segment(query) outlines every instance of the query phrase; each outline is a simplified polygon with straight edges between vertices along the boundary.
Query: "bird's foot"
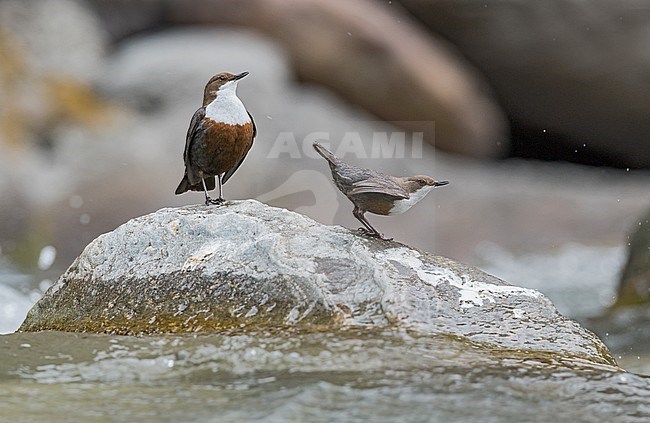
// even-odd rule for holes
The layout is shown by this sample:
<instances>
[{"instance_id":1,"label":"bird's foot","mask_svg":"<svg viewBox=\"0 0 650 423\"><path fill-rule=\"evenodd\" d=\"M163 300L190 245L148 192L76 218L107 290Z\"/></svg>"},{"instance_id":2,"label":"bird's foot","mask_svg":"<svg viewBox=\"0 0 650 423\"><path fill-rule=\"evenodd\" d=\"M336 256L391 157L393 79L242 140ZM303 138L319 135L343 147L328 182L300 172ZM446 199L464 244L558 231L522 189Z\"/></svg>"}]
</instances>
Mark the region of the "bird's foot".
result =
<instances>
[{"instance_id":1,"label":"bird's foot","mask_svg":"<svg viewBox=\"0 0 650 423\"><path fill-rule=\"evenodd\" d=\"M378 238L382 240L391 241L394 239L392 238L385 238L383 235L376 231L371 231L366 228L363 227L359 227L357 231L361 234L369 237Z\"/></svg>"},{"instance_id":2,"label":"bird's foot","mask_svg":"<svg viewBox=\"0 0 650 423\"><path fill-rule=\"evenodd\" d=\"M223 205L225 202L226 201L222 198L213 199L209 197L207 199L206 197L205 205Z\"/></svg>"}]
</instances>

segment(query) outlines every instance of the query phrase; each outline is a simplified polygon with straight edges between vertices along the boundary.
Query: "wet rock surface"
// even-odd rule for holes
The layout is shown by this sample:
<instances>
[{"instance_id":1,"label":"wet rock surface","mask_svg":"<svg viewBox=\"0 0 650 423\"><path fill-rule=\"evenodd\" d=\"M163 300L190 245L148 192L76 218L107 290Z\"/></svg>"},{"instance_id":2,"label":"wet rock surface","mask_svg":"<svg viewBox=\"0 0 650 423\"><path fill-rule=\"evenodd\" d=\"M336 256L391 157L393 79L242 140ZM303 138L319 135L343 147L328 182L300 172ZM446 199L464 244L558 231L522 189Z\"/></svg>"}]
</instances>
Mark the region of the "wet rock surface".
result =
<instances>
[{"instance_id":1,"label":"wet rock surface","mask_svg":"<svg viewBox=\"0 0 650 423\"><path fill-rule=\"evenodd\" d=\"M619 287L617 306L624 306L636 304L643 304L647 307L650 302L650 210L646 215L639 219L638 225L631 236L631 240L628 244L628 260L622 275Z\"/></svg>"},{"instance_id":2,"label":"wet rock surface","mask_svg":"<svg viewBox=\"0 0 650 423\"><path fill-rule=\"evenodd\" d=\"M249 200L218 207L194 206L162 210L130 221L93 241L60 279L32 309L21 327L21 331L56 330L121 334L222 331L249 331L288 329L311 332L344 330L354 328L405 328L423 334L452 336L500 350L514 350L574 357L597 363L615 364L609 353L597 337L558 313L549 300L537 291L513 286L473 268L408 247L400 243L366 238L346 228L325 226L299 214Z\"/></svg>"},{"instance_id":3,"label":"wet rock surface","mask_svg":"<svg viewBox=\"0 0 650 423\"><path fill-rule=\"evenodd\" d=\"M639 218L638 223L630 235L627 250L627 261L623 269L619 283L616 303L601 315L593 318L586 323L611 346L615 345L618 351L629 352L626 357L622 360L626 369L645 374L650 374L650 366L647 359L650 355L650 212Z\"/></svg>"}]
</instances>

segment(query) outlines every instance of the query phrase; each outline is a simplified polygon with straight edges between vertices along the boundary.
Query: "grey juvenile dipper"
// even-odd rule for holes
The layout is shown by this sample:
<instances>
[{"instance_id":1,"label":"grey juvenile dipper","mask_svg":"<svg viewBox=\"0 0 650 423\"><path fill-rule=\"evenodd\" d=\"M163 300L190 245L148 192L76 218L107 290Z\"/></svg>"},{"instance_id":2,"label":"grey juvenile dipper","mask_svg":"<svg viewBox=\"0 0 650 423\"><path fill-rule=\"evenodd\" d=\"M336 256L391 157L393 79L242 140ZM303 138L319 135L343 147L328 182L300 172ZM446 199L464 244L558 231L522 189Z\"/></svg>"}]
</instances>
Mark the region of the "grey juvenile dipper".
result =
<instances>
[{"instance_id":1,"label":"grey juvenile dipper","mask_svg":"<svg viewBox=\"0 0 650 423\"><path fill-rule=\"evenodd\" d=\"M364 225L366 234L384 239L381 234L366 220L364 213L368 212L380 215L394 215L404 213L428 194L434 187L448 185L449 181L437 181L428 176L397 177L383 174L375 171L350 165L340 160L324 147L317 142L312 145L318 153L328 161L334 182L338 188L354 205L353 215Z\"/></svg>"},{"instance_id":2,"label":"grey juvenile dipper","mask_svg":"<svg viewBox=\"0 0 650 423\"><path fill-rule=\"evenodd\" d=\"M212 77L208 82L204 91L203 106L194 113L187 134L184 152L185 174L174 194L181 194L189 190L205 192L205 204L220 204L224 202L222 195L222 184L225 184L240 166L251 147L256 133L256 128L252 117L236 94L237 81L249 74L245 72L236 75L226 72L222 72ZM215 177L216 175L220 195L216 200L209 197L208 190L215 189Z\"/></svg>"}]
</instances>

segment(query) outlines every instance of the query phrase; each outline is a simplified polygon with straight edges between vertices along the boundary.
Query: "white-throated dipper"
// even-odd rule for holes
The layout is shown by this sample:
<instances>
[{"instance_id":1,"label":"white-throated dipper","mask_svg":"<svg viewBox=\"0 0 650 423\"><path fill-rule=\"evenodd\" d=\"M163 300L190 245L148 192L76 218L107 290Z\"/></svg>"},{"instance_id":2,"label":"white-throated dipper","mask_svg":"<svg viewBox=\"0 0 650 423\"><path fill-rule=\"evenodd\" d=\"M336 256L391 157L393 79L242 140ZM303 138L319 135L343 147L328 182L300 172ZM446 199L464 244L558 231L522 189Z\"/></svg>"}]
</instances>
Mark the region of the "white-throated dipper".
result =
<instances>
[{"instance_id":1,"label":"white-throated dipper","mask_svg":"<svg viewBox=\"0 0 650 423\"><path fill-rule=\"evenodd\" d=\"M364 213L368 212L380 215L393 215L400 214L408 210L426 196L434 187L448 185L449 181L437 181L430 177L421 175L406 177L397 177L380 173L369 169L353 166L342 161L319 143L314 143L313 146L318 153L328 161L334 183L341 192L354 204L353 215L363 224L368 235L380 238L384 238L365 218Z\"/></svg>"},{"instance_id":2,"label":"white-throated dipper","mask_svg":"<svg viewBox=\"0 0 650 423\"><path fill-rule=\"evenodd\" d=\"M249 74L245 72L236 75L226 72L222 72L213 76L207 83L204 91L203 106L194 113L187 134L184 152L185 174L174 194L180 194L189 190L205 192L205 204L220 204L224 202L221 185L226 183L239 167L253 144L253 140L256 135L256 127L252 117L236 94L237 81ZM217 181L219 196L216 200L209 197L208 191L215 188L215 176Z\"/></svg>"}]
</instances>

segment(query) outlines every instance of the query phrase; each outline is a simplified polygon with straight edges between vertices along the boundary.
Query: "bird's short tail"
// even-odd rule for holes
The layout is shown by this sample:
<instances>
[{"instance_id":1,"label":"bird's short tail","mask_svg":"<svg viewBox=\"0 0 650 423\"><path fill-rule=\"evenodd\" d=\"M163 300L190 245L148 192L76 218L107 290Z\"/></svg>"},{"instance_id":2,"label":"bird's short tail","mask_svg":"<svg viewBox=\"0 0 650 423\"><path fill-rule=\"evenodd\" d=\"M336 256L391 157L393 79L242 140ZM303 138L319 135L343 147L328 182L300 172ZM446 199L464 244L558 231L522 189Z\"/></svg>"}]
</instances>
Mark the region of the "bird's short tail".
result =
<instances>
[{"instance_id":1,"label":"bird's short tail","mask_svg":"<svg viewBox=\"0 0 650 423\"><path fill-rule=\"evenodd\" d=\"M317 142L314 142L313 145L314 149L324 158L331 164L335 164L339 162L339 159L332 153L327 149Z\"/></svg>"},{"instance_id":2,"label":"bird's short tail","mask_svg":"<svg viewBox=\"0 0 650 423\"><path fill-rule=\"evenodd\" d=\"M181 194L187 191L203 191L203 184L199 183L194 185L190 184L186 173L178 186L175 191L175 195ZM215 189L215 177L209 177L205 178L206 188L209 190Z\"/></svg>"},{"instance_id":3,"label":"bird's short tail","mask_svg":"<svg viewBox=\"0 0 650 423\"><path fill-rule=\"evenodd\" d=\"M187 175L184 175L183 178L178 186L175 191L175 194L178 195L183 193L189 190L190 188L189 179L188 181Z\"/></svg>"}]
</instances>

